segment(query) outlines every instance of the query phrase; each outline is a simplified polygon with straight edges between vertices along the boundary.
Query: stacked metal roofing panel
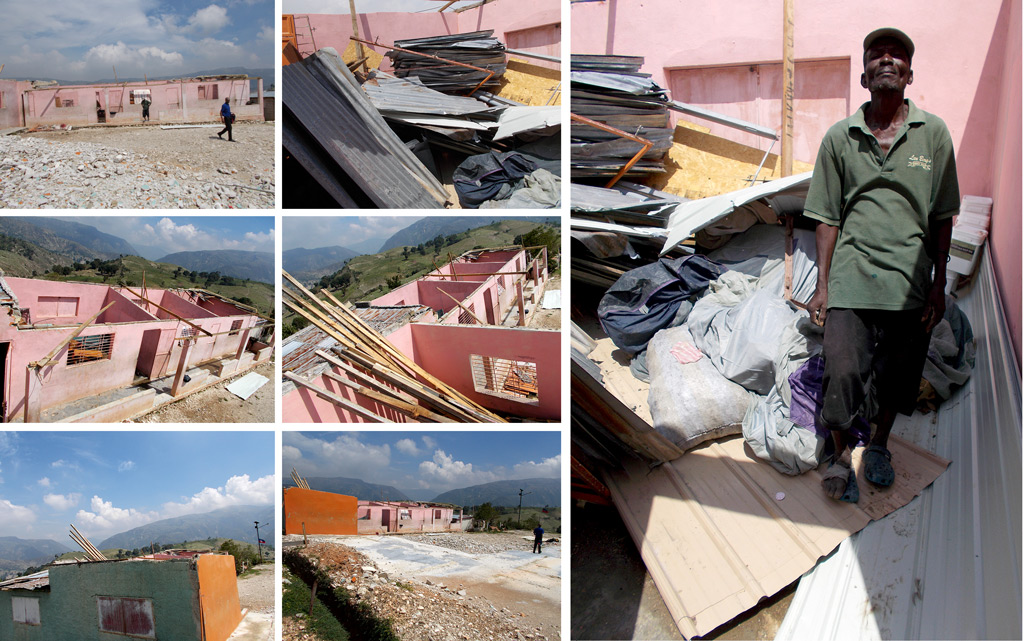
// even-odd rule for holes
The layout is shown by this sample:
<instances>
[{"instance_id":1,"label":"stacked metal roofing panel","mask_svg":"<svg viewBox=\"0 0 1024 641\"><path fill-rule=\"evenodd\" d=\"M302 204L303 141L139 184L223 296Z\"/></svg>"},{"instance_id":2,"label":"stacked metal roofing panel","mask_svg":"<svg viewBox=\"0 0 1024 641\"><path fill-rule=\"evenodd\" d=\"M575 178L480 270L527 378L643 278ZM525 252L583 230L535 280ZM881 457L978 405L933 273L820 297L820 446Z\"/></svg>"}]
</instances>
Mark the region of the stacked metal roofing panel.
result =
<instances>
[{"instance_id":1,"label":"stacked metal roofing panel","mask_svg":"<svg viewBox=\"0 0 1024 641\"><path fill-rule=\"evenodd\" d=\"M672 144L672 131L670 127L666 91L651 80L651 76L639 71L644 62L644 57L628 56L573 55L571 59L571 112L650 141L654 144L628 172L627 176L642 176L665 172L664 158ZM573 178L612 177L643 147L638 143L581 123L573 122L571 130L571 165Z\"/></svg>"},{"instance_id":2,"label":"stacked metal roofing panel","mask_svg":"<svg viewBox=\"0 0 1024 641\"><path fill-rule=\"evenodd\" d=\"M365 93L334 49L324 48L299 63L285 66L282 70L284 82L288 89L283 96L284 114L282 131L283 147L342 207L414 208L442 208L448 199L444 188L391 129L367 98Z\"/></svg>"},{"instance_id":3,"label":"stacked metal roofing panel","mask_svg":"<svg viewBox=\"0 0 1024 641\"><path fill-rule=\"evenodd\" d=\"M505 46L493 36L493 30L396 41L395 46L417 52L490 70L493 74L482 87L497 87L506 67ZM427 86L444 92L467 92L473 90L487 77L487 73L405 52L392 50L385 54L392 59L396 75L400 77L416 76Z\"/></svg>"}]
</instances>

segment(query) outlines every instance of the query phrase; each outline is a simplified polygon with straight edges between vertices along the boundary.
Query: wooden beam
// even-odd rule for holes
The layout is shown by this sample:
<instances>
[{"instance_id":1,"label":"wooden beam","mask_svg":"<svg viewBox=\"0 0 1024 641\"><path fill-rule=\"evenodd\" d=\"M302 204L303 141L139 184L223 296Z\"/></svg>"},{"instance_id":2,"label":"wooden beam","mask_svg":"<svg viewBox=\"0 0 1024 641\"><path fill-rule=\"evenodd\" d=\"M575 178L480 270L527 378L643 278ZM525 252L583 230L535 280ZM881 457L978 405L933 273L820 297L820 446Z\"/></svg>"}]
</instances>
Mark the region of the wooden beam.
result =
<instances>
[{"instance_id":1,"label":"wooden beam","mask_svg":"<svg viewBox=\"0 0 1024 641\"><path fill-rule=\"evenodd\" d=\"M391 422L375 413L364 408L335 394L317 386L290 371L282 373L284 377L297 385L304 387L333 404L340 406L350 411L355 414L364 418L371 422L386 423Z\"/></svg>"},{"instance_id":2,"label":"wooden beam","mask_svg":"<svg viewBox=\"0 0 1024 641\"><path fill-rule=\"evenodd\" d=\"M481 325L489 325L483 321L472 311L466 307L454 297L448 293L444 291L439 289L438 291L443 294L449 298L458 305L458 307L467 312L477 323Z\"/></svg>"},{"instance_id":3,"label":"wooden beam","mask_svg":"<svg viewBox=\"0 0 1024 641\"><path fill-rule=\"evenodd\" d=\"M81 324L72 334L67 337L45 357L40 361L28 363L28 368L39 368L46 367L52 364L51 362L61 350L73 340L102 314L115 303L111 302L95 314Z\"/></svg>"},{"instance_id":4,"label":"wooden beam","mask_svg":"<svg viewBox=\"0 0 1024 641\"><path fill-rule=\"evenodd\" d=\"M325 372L324 375L347 387L353 389L356 393L395 410L404 415L419 421L426 419L427 421L452 423L456 421L430 411L415 404L403 401L395 397L366 387L333 372Z\"/></svg>"},{"instance_id":5,"label":"wooden beam","mask_svg":"<svg viewBox=\"0 0 1024 641\"><path fill-rule=\"evenodd\" d=\"M478 273L467 273L459 274L462 276L490 276L513 275L525 275L531 273L530 271L510 271L506 272ZM429 274L429 273L424 276L441 276L438 274Z\"/></svg>"},{"instance_id":6,"label":"wooden beam","mask_svg":"<svg viewBox=\"0 0 1024 641\"><path fill-rule=\"evenodd\" d=\"M784 178L792 175L793 167L794 92L795 79L794 38L794 0L783 0L783 80L782 125L781 173Z\"/></svg>"},{"instance_id":7,"label":"wooden beam","mask_svg":"<svg viewBox=\"0 0 1024 641\"><path fill-rule=\"evenodd\" d=\"M197 330L208 336L213 336L210 332L164 307L144 297L130 288L126 286L123 288L130 293L138 297L145 302L153 305L162 311L187 324Z\"/></svg>"}]
</instances>

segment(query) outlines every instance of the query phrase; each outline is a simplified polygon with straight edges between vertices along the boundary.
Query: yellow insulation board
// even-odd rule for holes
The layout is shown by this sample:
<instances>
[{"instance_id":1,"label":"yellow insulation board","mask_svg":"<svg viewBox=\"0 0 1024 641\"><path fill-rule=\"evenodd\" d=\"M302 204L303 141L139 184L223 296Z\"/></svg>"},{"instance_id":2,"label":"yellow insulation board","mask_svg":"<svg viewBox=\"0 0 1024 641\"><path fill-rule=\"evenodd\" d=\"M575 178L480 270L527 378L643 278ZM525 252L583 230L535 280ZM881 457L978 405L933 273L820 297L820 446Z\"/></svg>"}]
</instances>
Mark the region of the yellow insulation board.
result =
<instances>
[{"instance_id":1,"label":"yellow insulation board","mask_svg":"<svg viewBox=\"0 0 1024 641\"><path fill-rule=\"evenodd\" d=\"M561 90L559 86L561 75L559 70L539 66L509 57L500 89L494 93L501 97L516 101L529 106L561 105ZM557 92L555 98L551 100L552 94Z\"/></svg>"}]
</instances>

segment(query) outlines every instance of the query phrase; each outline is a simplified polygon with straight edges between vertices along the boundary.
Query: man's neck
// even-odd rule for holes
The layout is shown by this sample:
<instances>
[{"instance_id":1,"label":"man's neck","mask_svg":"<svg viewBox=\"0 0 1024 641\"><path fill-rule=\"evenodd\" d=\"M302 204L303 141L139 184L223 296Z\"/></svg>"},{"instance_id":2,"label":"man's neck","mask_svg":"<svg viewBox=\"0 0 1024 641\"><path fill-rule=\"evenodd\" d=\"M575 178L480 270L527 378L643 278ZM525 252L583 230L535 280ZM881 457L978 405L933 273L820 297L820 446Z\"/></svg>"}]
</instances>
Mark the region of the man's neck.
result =
<instances>
[{"instance_id":1,"label":"man's neck","mask_svg":"<svg viewBox=\"0 0 1024 641\"><path fill-rule=\"evenodd\" d=\"M872 129L886 129L892 126L900 126L906 118L907 112L903 91L877 91L871 94L871 99L865 115L866 122Z\"/></svg>"}]
</instances>

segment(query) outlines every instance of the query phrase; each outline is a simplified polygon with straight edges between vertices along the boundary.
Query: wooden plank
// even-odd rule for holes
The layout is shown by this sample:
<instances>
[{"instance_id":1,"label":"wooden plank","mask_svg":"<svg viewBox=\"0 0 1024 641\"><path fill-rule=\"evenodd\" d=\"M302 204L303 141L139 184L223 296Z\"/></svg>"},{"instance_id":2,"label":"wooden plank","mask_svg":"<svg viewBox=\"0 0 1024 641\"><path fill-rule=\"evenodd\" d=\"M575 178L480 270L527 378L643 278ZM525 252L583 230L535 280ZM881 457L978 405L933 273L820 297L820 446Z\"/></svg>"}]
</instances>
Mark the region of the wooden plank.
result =
<instances>
[{"instance_id":1,"label":"wooden plank","mask_svg":"<svg viewBox=\"0 0 1024 641\"><path fill-rule=\"evenodd\" d=\"M85 321L70 335L66 338L40 361L28 363L28 367L33 368L41 368L51 365L53 360L60 351L73 340L104 312L115 304L112 302Z\"/></svg>"},{"instance_id":2,"label":"wooden plank","mask_svg":"<svg viewBox=\"0 0 1024 641\"><path fill-rule=\"evenodd\" d=\"M371 422L387 423L392 422L361 406L315 385L292 372L284 372L283 377L302 387L305 387L322 398L334 404L344 408Z\"/></svg>"},{"instance_id":3,"label":"wooden plank","mask_svg":"<svg viewBox=\"0 0 1024 641\"><path fill-rule=\"evenodd\" d=\"M449 293L439 289L438 291L443 294L449 298L460 308L464 311L468 313L477 324L482 325L489 325L483 321L472 311L465 306L454 297L449 294Z\"/></svg>"},{"instance_id":4,"label":"wooden plank","mask_svg":"<svg viewBox=\"0 0 1024 641\"><path fill-rule=\"evenodd\" d=\"M141 293L137 293L125 285L124 289L136 296L142 301L153 305L176 319L185 323L200 332L209 336L213 336L210 332L164 307L144 297Z\"/></svg>"}]
</instances>

